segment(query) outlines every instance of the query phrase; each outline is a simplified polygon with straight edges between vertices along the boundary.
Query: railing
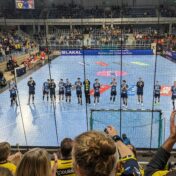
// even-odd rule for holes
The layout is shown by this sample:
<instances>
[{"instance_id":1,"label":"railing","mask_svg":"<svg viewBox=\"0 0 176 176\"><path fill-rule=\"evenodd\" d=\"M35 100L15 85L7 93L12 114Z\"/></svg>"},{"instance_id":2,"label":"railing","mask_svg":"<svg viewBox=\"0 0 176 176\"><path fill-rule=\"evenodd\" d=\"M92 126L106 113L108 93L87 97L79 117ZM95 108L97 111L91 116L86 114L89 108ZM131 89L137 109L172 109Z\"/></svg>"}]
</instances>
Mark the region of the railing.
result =
<instances>
[{"instance_id":1,"label":"railing","mask_svg":"<svg viewBox=\"0 0 176 176\"><path fill-rule=\"evenodd\" d=\"M115 45L108 44L110 45L91 45L85 46L86 48L91 49L119 49L117 50L124 49L151 49L151 45L150 44L138 45L129 45L127 44L122 46L118 45L113 44ZM49 49L52 50L70 49L81 49L84 47L81 45L49 45ZM46 48L47 46L45 44L40 46L43 48Z\"/></svg>"},{"instance_id":2,"label":"railing","mask_svg":"<svg viewBox=\"0 0 176 176\"><path fill-rule=\"evenodd\" d=\"M112 25L131 24L158 24L158 17L145 17L141 18L88 18L80 19L82 18L74 19L33 19L0 19L0 25L41 25L47 25L45 24L54 25L93 25L114 24ZM159 24L176 24L176 17L168 17L170 18L164 17L160 17L159 20Z\"/></svg>"}]
</instances>

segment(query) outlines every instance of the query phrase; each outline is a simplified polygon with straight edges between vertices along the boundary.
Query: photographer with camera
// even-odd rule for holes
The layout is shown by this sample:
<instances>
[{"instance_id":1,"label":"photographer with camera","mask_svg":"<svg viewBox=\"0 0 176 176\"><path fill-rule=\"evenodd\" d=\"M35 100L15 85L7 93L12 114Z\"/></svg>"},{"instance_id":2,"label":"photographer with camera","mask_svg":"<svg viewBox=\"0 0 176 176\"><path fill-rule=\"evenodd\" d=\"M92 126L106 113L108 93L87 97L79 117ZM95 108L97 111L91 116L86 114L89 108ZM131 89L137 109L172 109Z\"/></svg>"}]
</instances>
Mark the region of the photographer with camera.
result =
<instances>
[{"instance_id":1,"label":"photographer with camera","mask_svg":"<svg viewBox=\"0 0 176 176\"><path fill-rule=\"evenodd\" d=\"M119 135L118 137L118 134L114 127L110 126L109 126L103 131L106 133L115 141L117 149L118 149L120 157L120 160L118 164L117 173L121 173L118 175L125 176L141 176L142 174L140 170L140 168L134 153L133 152L128 146L123 143L123 141Z\"/></svg>"},{"instance_id":2,"label":"photographer with camera","mask_svg":"<svg viewBox=\"0 0 176 176\"><path fill-rule=\"evenodd\" d=\"M174 111L171 113L170 122L170 135L161 147L159 148L157 152L147 166L146 170L145 171L145 176L175 176L176 174L176 170L172 170L172 171L165 170L165 166L166 166L168 161L170 157L170 154L174 145L176 142L176 122L175 124L176 111Z\"/></svg>"}]
</instances>

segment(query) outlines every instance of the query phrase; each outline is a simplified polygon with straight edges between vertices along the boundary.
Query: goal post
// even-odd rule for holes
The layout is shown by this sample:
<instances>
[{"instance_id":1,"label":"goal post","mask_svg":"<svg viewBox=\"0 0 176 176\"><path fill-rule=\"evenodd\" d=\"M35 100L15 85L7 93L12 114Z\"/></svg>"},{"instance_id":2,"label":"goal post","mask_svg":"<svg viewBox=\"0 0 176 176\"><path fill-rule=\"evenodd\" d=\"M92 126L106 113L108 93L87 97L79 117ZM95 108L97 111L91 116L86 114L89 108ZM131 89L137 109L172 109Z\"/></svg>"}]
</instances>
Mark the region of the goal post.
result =
<instances>
[{"instance_id":1,"label":"goal post","mask_svg":"<svg viewBox=\"0 0 176 176\"><path fill-rule=\"evenodd\" d=\"M113 125L117 130L119 134L121 134L125 133L130 139L132 144L133 144L138 148L157 148L162 144L163 138L163 125L164 121L162 117L162 111L160 110L134 110L106 109L91 109L90 112L90 130L102 131L109 125Z\"/></svg>"}]
</instances>

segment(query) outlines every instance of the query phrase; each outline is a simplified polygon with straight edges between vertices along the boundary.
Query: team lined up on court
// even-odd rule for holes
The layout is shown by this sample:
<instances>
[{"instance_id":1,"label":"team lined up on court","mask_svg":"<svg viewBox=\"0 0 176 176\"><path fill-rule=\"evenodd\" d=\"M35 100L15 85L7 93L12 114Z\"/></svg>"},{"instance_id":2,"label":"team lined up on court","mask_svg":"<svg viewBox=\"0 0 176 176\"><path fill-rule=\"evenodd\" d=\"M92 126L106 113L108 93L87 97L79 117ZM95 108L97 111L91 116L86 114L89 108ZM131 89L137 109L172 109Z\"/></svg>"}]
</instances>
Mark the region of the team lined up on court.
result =
<instances>
[{"instance_id":1,"label":"team lined up on court","mask_svg":"<svg viewBox=\"0 0 176 176\"><path fill-rule=\"evenodd\" d=\"M67 78L65 82L61 78L58 84L59 90L59 102L65 101L69 103L71 102L72 95L72 91L76 89L77 101L78 99L78 104L82 105L82 96L83 92L82 90L84 85L84 91L86 102L87 104L91 104L90 92L91 86L91 82L87 79L84 81L82 83L80 78L77 78L77 80L73 85ZM45 96L48 102L50 97L51 102L56 102L56 88L57 86L53 79L49 79L43 83L42 92L43 90L43 100L45 100ZM128 89L129 87L126 81L127 80L123 80L121 86L121 92L122 107L125 109L129 108L128 107ZM136 84L137 89L136 94L137 92L137 104L142 106L143 108L143 105L144 81L140 77ZM12 107L15 102L18 107L17 98L17 86L14 80L12 80L9 85L10 96L11 100L11 105ZM98 104L100 101L101 87L102 85L97 78L93 84L94 96L94 105ZM36 83L31 76L29 80L27 83L29 89L28 106L30 103L32 98L32 103L34 103L35 95L35 89ZM109 84L111 88L110 93L110 101L114 103L116 101L117 91L117 83L116 78L113 78L111 83ZM161 87L158 81L157 80L154 86L154 103L155 105L160 104L160 95ZM175 109L176 91L176 80L171 88L172 94L171 100L172 98L173 109Z\"/></svg>"}]
</instances>

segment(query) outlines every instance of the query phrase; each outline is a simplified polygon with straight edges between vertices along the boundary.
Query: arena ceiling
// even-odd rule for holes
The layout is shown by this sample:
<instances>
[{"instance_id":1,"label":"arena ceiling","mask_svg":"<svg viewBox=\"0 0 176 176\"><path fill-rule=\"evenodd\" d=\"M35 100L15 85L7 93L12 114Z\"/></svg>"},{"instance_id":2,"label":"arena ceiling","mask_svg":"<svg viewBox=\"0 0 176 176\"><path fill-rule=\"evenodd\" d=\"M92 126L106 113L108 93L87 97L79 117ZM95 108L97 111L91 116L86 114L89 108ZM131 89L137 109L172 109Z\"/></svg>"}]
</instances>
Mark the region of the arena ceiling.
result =
<instances>
[{"instance_id":1,"label":"arena ceiling","mask_svg":"<svg viewBox=\"0 0 176 176\"><path fill-rule=\"evenodd\" d=\"M163 4L176 6L176 0L138 0L88 0L90 1L84 0L34 0L35 2L35 7L38 8L49 7L53 7L58 5L69 4L71 3L81 5L85 7L90 7L94 6L105 7L118 6L124 5L131 6L155 6ZM15 7L15 0L0 0L0 9L11 9Z\"/></svg>"}]
</instances>

